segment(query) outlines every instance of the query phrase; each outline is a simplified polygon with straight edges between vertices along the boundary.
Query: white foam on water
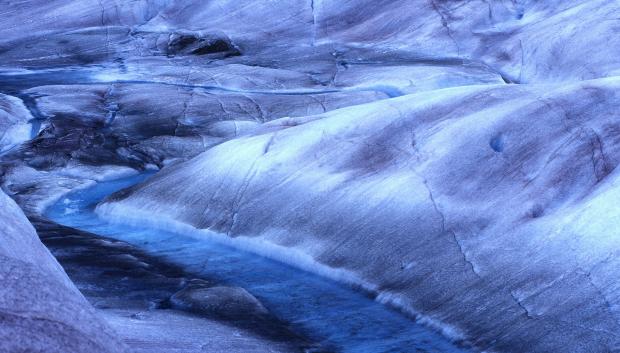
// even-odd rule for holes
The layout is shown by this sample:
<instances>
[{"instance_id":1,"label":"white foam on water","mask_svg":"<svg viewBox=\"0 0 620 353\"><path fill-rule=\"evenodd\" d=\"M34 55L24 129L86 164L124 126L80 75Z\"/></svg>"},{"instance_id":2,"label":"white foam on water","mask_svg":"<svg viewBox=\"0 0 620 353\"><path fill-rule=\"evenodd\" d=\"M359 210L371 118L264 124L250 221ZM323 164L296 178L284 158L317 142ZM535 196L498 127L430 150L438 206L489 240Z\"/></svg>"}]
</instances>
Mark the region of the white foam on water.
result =
<instances>
[{"instance_id":1,"label":"white foam on water","mask_svg":"<svg viewBox=\"0 0 620 353\"><path fill-rule=\"evenodd\" d=\"M206 239L238 249L259 255L291 266L359 289L374 296L378 302L396 309L408 316L414 318L416 322L439 333L452 342L466 343L466 337L458 328L446 324L435 318L423 314L416 310L403 295L387 291L380 291L378 286L363 279L355 273L347 270L333 268L319 262L303 250L274 244L260 236L253 237L243 236L231 237L225 234L216 232L206 229L198 229L188 224L176 220L169 216L146 211L120 204L102 203L96 207L95 212L98 216L111 223L133 226L146 227L200 239Z\"/></svg>"}]
</instances>

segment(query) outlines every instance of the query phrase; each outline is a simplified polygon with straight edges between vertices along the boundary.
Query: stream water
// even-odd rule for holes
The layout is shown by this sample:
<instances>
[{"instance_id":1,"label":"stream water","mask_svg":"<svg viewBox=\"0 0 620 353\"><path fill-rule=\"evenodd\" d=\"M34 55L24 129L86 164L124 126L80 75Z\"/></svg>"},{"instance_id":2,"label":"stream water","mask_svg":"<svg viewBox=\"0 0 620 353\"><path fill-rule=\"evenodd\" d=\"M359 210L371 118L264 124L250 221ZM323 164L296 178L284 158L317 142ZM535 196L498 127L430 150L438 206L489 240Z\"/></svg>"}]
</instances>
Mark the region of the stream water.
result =
<instances>
[{"instance_id":1,"label":"stream water","mask_svg":"<svg viewBox=\"0 0 620 353\"><path fill-rule=\"evenodd\" d=\"M391 352L465 352L444 337L347 286L254 254L229 247L213 241L149 228L123 225L100 218L94 211L95 205L109 194L142 181L151 175L147 173L136 176L100 183L90 188L72 192L47 209L46 216L57 223L127 242L154 256L159 257L180 267L189 272L215 280L223 284L243 287L255 296L279 319L290 324L293 329L329 349L339 352L372 353Z\"/></svg>"}]
</instances>

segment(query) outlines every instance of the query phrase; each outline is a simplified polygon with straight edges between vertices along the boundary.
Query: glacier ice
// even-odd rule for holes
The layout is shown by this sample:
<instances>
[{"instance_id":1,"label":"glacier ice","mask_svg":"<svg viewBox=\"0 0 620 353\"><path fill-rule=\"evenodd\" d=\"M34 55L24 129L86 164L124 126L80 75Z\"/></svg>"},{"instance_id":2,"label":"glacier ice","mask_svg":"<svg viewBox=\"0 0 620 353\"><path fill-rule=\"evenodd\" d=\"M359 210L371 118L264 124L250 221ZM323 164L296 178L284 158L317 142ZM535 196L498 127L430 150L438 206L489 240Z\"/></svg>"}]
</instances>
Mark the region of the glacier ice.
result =
<instances>
[{"instance_id":1,"label":"glacier ice","mask_svg":"<svg viewBox=\"0 0 620 353\"><path fill-rule=\"evenodd\" d=\"M40 242L34 229L17 205L4 193L0 191L0 235L3 239L0 243L0 278L2 285L0 292L0 350L7 352L32 351L45 352L126 352L126 346L118 339L116 335L98 315L69 279L58 263Z\"/></svg>"},{"instance_id":2,"label":"glacier ice","mask_svg":"<svg viewBox=\"0 0 620 353\"><path fill-rule=\"evenodd\" d=\"M32 128L29 121L33 118L23 104L18 98L2 94L0 94L0 154L4 153L18 145L30 139Z\"/></svg>"},{"instance_id":3,"label":"glacier ice","mask_svg":"<svg viewBox=\"0 0 620 353\"><path fill-rule=\"evenodd\" d=\"M523 1L350 0L267 1L231 0L197 1L38 0L2 3L0 23L0 186L30 215L37 215L67 192L117 177L161 169L151 180L113 196L97 207L98 214L115 222L144 223L211 238L361 287L422 321L481 350L515 352L609 352L619 348L617 211L619 142L620 4L609 0Z\"/></svg>"},{"instance_id":4,"label":"glacier ice","mask_svg":"<svg viewBox=\"0 0 620 353\"><path fill-rule=\"evenodd\" d=\"M580 226L591 221L592 207L604 207L600 200L615 194L606 190L615 179L619 146L612 136L618 127L615 113L620 104L618 79L610 78L564 85L513 85L475 86L420 93L333 111L297 125L270 123L276 129L227 141L190 160L162 172L123 197L113 197L97 208L103 214L119 221L131 215L148 223L156 213L158 226L185 225L222 234L256 251L330 276L321 266L343 271L378 294L381 300L450 325L481 347L501 334L504 345L512 350L546 351L560 343L572 345L575 351L602 350L616 340L605 328L617 327L616 294L606 283L613 283L616 245L610 215L597 227ZM273 244L275 254L267 254L259 243ZM605 239L605 245L594 246L586 239ZM502 149L492 148L498 135L502 134ZM319 265L306 267L304 256ZM577 338L567 342L566 332Z\"/></svg>"}]
</instances>

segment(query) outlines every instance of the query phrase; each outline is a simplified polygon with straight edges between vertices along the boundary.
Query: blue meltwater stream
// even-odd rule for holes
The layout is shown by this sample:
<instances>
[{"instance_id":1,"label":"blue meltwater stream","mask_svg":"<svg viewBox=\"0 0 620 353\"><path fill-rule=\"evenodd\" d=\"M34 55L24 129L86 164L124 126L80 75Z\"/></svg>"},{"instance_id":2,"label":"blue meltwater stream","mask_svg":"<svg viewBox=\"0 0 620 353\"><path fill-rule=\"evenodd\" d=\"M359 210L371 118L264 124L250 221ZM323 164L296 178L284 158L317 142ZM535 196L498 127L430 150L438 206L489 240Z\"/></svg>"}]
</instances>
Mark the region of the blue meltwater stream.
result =
<instances>
[{"instance_id":1,"label":"blue meltwater stream","mask_svg":"<svg viewBox=\"0 0 620 353\"><path fill-rule=\"evenodd\" d=\"M130 243L151 254L182 267L189 272L229 285L243 287L259 299L276 317L290 324L293 329L327 348L340 352L365 353L400 352L404 353L425 352L467 352L453 344L446 338L365 295L339 283L254 254L229 247L213 241L155 229L118 224L99 217L94 211L94 206L109 194L140 182L149 177L152 173L99 183L90 188L75 191L61 199L47 210L46 216L57 223Z\"/></svg>"}]
</instances>

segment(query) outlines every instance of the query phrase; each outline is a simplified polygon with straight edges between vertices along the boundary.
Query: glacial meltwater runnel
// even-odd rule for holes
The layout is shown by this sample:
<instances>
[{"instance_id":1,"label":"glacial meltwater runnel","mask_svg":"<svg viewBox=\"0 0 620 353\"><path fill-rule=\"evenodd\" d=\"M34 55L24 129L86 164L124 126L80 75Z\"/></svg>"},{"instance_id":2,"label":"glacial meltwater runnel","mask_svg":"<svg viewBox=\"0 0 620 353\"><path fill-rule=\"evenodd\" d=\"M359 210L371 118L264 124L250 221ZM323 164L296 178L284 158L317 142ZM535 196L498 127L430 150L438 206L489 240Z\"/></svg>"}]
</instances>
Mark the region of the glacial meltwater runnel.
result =
<instances>
[{"instance_id":1,"label":"glacial meltwater runnel","mask_svg":"<svg viewBox=\"0 0 620 353\"><path fill-rule=\"evenodd\" d=\"M279 319L290 324L292 329L317 342L330 351L358 353L403 352L466 352L444 337L397 312L375 301L367 295L339 283L242 250L232 248L214 241L161 230L122 224L103 219L94 212L95 205L109 194L143 181L153 173L147 172L139 175L99 183L89 188L73 191L47 209L46 216L51 220L60 224L129 243L151 255L172 263L190 272L225 284L244 288L257 298Z\"/></svg>"}]
</instances>

